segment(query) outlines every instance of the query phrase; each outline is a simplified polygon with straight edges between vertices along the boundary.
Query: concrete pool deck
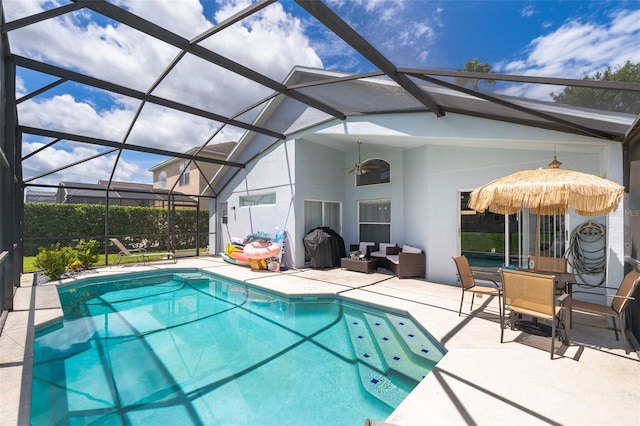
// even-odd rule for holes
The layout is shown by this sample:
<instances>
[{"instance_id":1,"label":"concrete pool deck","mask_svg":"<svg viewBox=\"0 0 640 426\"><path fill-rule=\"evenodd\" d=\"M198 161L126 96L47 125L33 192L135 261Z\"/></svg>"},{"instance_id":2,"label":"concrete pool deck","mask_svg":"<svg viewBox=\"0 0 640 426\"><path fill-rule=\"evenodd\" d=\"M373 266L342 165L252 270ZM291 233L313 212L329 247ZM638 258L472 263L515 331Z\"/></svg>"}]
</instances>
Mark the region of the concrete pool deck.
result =
<instances>
[{"instance_id":1,"label":"concrete pool deck","mask_svg":"<svg viewBox=\"0 0 640 426\"><path fill-rule=\"evenodd\" d=\"M621 341L616 341L612 330L604 328L605 322L574 313L570 347L557 343L555 360L549 358L549 338L536 337L517 331L505 330L505 343L501 344L497 299L488 298L476 299L473 312L469 312L469 298L465 298L462 316L458 316L460 287L414 279L400 280L381 269L371 274L336 269L326 270L300 269L279 273L256 271L229 264L214 256L179 260L177 264L161 263L145 266L119 266L97 269L97 275L157 269L196 267L273 291L293 295L335 294L369 304L386 306L407 312L435 337L448 352L432 371L387 419L372 419L398 425L514 425L554 424L561 425L637 425L640 405L640 358L635 350L626 355ZM14 299L14 310L7 316L0 339L0 381L3 391L0 407L0 425L29 425L29 414L34 328L60 318L61 310L55 285L32 286L33 277L26 273Z\"/></svg>"}]
</instances>

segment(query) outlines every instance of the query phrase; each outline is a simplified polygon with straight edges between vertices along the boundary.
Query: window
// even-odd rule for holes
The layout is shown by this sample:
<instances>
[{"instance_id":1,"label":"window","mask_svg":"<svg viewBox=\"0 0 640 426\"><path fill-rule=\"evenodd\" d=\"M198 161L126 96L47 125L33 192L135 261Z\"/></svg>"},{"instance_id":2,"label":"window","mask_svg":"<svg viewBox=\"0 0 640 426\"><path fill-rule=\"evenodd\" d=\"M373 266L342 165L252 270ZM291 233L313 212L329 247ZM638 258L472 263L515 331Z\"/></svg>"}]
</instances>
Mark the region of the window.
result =
<instances>
[{"instance_id":1,"label":"window","mask_svg":"<svg viewBox=\"0 0 640 426\"><path fill-rule=\"evenodd\" d=\"M167 175L166 171L161 171L158 176L158 187L161 188L165 188L167 184Z\"/></svg>"},{"instance_id":2,"label":"window","mask_svg":"<svg viewBox=\"0 0 640 426\"><path fill-rule=\"evenodd\" d=\"M391 207L390 200L369 200L365 201L359 201L358 210L359 241L388 242L391 241Z\"/></svg>"},{"instance_id":3,"label":"window","mask_svg":"<svg viewBox=\"0 0 640 426\"><path fill-rule=\"evenodd\" d=\"M341 232L341 223L340 219L341 215L341 205L337 202L304 200L304 220L305 234L310 231L319 227L328 227L340 234ZM305 261L310 261L311 259L309 252L305 249Z\"/></svg>"},{"instance_id":4,"label":"window","mask_svg":"<svg viewBox=\"0 0 640 426\"><path fill-rule=\"evenodd\" d=\"M180 164L179 171L181 173L179 182L179 186L184 186L189 185L190 181L190 176L189 161L187 160L188 161L184 161Z\"/></svg>"},{"instance_id":5,"label":"window","mask_svg":"<svg viewBox=\"0 0 640 426\"><path fill-rule=\"evenodd\" d=\"M362 169L364 173L356 176L356 186L361 186L385 183L390 183L390 166L388 162L380 159L371 159L362 163Z\"/></svg>"},{"instance_id":6,"label":"window","mask_svg":"<svg viewBox=\"0 0 640 426\"><path fill-rule=\"evenodd\" d=\"M536 239L538 238L540 256L546 257L563 257L565 252L565 215L541 216L539 223L539 237L536 237L538 228L535 216L526 209L514 215L501 215L489 212L479 213L469 209L468 204L470 192L460 192L460 245L461 253L467 257L471 266L486 267L499 267L507 263L522 268L528 268L528 257L536 254Z\"/></svg>"},{"instance_id":7,"label":"window","mask_svg":"<svg viewBox=\"0 0 640 426\"><path fill-rule=\"evenodd\" d=\"M341 232L340 217L340 204L336 202L322 201L315 201L305 200L305 217L304 221L305 227L305 231L307 232L318 227L328 227L339 233Z\"/></svg>"},{"instance_id":8,"label":"window","mask_svg":"<svg viewBox=\"0 0 640 426\"><path fill-rule=\"evenodd\" d=\"M220 207L221 213L221 223L223 224L227 224L228 222L228 204L226 203L221 203Z\"/></svg>"},{"instance_id":9,"label":"window","mask_svg":"<svg viewBox=\"0 0 640 426\"><path fill-rule=\"evenodd\" d=\"M254 206L261 205L276 205L276 193L269 193L267 194L241 196L239 203L240 207Z\"/></svg>"}]
</instances>

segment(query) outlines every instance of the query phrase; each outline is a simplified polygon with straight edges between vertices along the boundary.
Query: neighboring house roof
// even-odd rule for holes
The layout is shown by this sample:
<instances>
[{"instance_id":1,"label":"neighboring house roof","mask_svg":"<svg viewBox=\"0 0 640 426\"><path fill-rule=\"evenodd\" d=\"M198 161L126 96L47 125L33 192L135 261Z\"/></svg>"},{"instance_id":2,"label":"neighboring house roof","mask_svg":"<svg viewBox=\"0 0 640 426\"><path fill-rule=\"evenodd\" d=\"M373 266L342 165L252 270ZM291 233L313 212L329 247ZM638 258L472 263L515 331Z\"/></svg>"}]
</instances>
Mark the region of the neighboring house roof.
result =
<instances>
[{"instance_id":1,"label":"neighboring house roof","mask_svg":"<svg viewBox=\"0 0 640 426\"><path fill-rule=\"evenodd\" d=\"M30 202L47 202L51 203L55 202L56 193L47 191L39 191L29 190L25 192L25 202L29 203Z\"/></svg>"},{"instance_id":2,"label":"neighboring house roof","mask_svg":"<svg viewBox=\"0 0 640 426\"><path fill-rule=\"evenodd\" d=\"M115 182L110 186L109 197L113 199L151 200L155 200L159 201L166 200L169 193L174 196L176 201L194 203L193 198L184 194L162 189L154 189L152 184L148 184ZM59 182L59 191L64 192L64 198L75 197L105 198L106 186L104 182L94 184L90 183L70 182Z\"/></svg>"},{"instance_id":3,"label":"neighboring house roof","mask_svg":"<svg viewBox=\"0 0 640 426\"><path fill-rule=\"evenodd\" d=\"M233 150L237 144L237 142L229 141L230 142L225 142L208 145L199 152L198 152L200 148L196 147L184 152L188 155L196 155L203 157L217 158L226 159ZM150 168L149 171L153 172L163 168L172 163L179 161L188 161L181 158L171 158Z\"/></svg>"}]
</instances>

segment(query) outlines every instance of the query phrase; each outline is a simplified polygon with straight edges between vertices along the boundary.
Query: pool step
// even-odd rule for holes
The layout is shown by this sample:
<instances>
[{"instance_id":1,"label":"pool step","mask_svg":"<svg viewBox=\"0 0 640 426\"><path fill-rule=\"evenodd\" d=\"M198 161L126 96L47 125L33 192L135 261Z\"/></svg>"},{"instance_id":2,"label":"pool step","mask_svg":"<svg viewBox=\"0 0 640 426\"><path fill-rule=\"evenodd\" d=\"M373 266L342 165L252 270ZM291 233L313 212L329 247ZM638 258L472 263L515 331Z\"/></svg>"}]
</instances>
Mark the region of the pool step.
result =
<instances>
[{"instance_id":1,"label":"pool step","mask_svg":"<svg viewBox=\"0 0 640 426\"><path fill-rule=\"evenodd\" d=\"M424 359L429 360L433 366L441 359L444 354L443 350L438 346L412 321L400 318L388 319L398 336L402 339L411 352L420 359Z\"/></svg>"},{"instance_id":2,"label":"pool step","mask_svg":"<svg viewBox=\"0 0 640 426\"><path fill-rule=\"evenodd\" d=\"M382 372L386 372L388 368L377 348L378 346L375 342L364 319L344 313L349 331L349 335L357 358L360 364L364 363L369 366Z\"/></svg>"},{"instance_id":3,"label":"pool step","mask_svg":"<svg viewBox=\"0 0 640 426\"><path fill-rule=\"evenodd\" d=\"M367 392L391 407L395 408L407 396L408 391L400 387L384 375L388 372L389 368L381 354L367 323L363 318L345 313L345 320L349 329L349 334L358 362L359 373L362 385ZM407 385L399 381L400 385Z\"/></svg>"},{"instance_id":4,"label":"pool step","mask_svg":"<svg viewBox=\"0 0 640 426\"><path fill-rule=\"evenodd\" d=\"M373 369L362 363L358 363L361 380L363 385L367 392L391 407L396 408L407 396L409 392L399 387L393 382L381 373Z\"/></svg>"},{"instance_id":5,"label":"pool step","mask_svg":"<svg viewBox=\"0 0 640 426\"><path fill-rule=\"evenodd\" d=\"M364 313L364 317L378 347L381 352L384 359L389 368L419 382L424 378L432 365L431 361L426 367L424 360L415 360L411 351L407 351L402 343L402 339L399 340L395 337L398 337L394 327L390 323L386 316L380 316Z\"/></svg>"},{"instance_id":6,"label":"pool step","mask_svg":"<svg viewBox=\"0 0 640 426\"><path fill-rule=\"evenodd\" d=\"M187 283L206 282L210 282L209 277L201 273L196 272L194 273L182 273L173 275L173 280L180 282Z\"/></svg>"}]
</instances>

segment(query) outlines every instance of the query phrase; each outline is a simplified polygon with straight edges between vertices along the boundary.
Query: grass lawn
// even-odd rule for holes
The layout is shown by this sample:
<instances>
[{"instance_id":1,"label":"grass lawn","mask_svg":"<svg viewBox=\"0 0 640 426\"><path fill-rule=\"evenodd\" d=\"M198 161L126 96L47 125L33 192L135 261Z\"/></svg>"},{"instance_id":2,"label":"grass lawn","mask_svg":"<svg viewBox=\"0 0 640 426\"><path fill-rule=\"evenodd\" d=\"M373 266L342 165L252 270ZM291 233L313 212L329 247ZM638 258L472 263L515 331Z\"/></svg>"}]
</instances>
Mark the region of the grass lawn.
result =
<instances>
[{"instance_id":1,"label":"grass lawn","mask_svg":"<svg viewBox=\"0 0 640 426\"><path fill-rule=\"evenodd\" d=\"M41 270L36 265L36 256L32 256L28 257L23 257L23 272L34 272ZM124 258L118 263L135 263L140 262L140 258L134 258ZM166 257L161 254L157 256L153 256L153 252L147 252L148 256L148 260L160 260ZM106 265L105 259L105 255L98 255L98 262L94 266L102 266ZM112 265L116 263L116 254L109 254L109 264ZM186 251L193 251L195 250L183 250Z\"/></svg>"}]
</instances>

